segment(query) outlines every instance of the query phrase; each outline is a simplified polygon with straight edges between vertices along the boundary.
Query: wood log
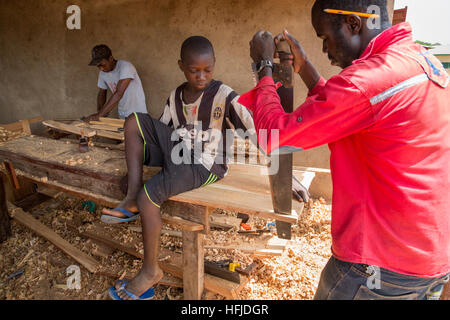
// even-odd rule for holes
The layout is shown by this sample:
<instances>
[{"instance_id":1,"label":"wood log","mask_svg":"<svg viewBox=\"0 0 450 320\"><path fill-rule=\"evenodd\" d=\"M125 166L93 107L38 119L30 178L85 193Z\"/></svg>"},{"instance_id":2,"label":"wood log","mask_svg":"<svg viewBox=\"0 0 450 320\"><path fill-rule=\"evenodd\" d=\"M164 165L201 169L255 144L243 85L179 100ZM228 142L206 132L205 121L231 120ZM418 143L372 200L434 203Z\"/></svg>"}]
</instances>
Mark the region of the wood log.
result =
<instances>
[{"instance_id":1,"label":"wood log","mask_svg":"<svg viewBox=\"0 0 450 320\"><path fill-rule=\"evenodd\" d=\"M11 234L11 229L6 201L6 194L2 175L0 175L0 243L1 243L7 240Z\"/></svg>"}]
</instances>

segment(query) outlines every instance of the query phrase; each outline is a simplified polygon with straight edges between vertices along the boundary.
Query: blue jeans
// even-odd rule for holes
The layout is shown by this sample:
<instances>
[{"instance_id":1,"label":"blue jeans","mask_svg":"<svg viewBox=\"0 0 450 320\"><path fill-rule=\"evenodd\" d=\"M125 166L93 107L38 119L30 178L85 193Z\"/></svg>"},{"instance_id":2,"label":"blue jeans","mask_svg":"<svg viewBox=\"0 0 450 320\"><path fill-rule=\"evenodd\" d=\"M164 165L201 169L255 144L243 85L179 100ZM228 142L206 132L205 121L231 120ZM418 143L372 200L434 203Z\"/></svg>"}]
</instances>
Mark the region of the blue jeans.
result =
<instances>
[{"instance_id":1,"label":"blue jeans","mask_svg":"<svg viewBox=\"0 0 450 320\"><path fill-rule=\"evenodd\" d=\"M438 278L430 279L400 274L381 268L366 265L347 262L331 257L321 274L319 285L314 298L316 300L439 300L443 290L444 284L449 281L449 274Z\"/></svg>"}]
</instances>

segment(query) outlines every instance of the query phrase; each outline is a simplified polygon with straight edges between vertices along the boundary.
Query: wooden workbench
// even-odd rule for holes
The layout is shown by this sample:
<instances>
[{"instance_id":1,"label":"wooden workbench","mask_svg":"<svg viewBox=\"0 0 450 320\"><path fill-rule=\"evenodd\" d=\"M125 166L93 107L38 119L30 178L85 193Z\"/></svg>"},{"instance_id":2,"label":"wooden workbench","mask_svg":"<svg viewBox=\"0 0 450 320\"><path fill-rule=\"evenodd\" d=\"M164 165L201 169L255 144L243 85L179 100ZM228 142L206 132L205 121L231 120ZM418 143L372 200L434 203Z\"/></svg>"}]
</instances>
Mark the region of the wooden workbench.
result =
<instances>
[{"instance_id":1,"label":"wooden workbench","mask_svg":"<svg viewBox=\"0 0 450 320\"><path fill-rule=\"evenodd\" d=\"M162 211L183 218L184 220L171 219L162 221L182 226L183 232L183 269L184 295L186 299L200 299L204 287L203 252L203 235L209 231L209 213L218 208L296 224L299 215L303 209L303 204L293 200L293 213L289 215L276 214L273 210L272 201L266 167L257 165L231 164L228 176L216 183L171 197L162 207ZM120 189L120 180L127 172L124 152L119 150L110 150L103 148L93 147L86 153L79 153L78 145L67 141L61 141L35 136L28 136L0 144L0 161L8 162L13 169L10 174L25 178L43 186L56 189L114 208L124 196ZM294 171L295 176L308 188L315 173ZM161 168L151 167L144 167L144 179L147 179L159 172ZM186 220L192 224L185 224Z\"/></svg>"}]
</instances>

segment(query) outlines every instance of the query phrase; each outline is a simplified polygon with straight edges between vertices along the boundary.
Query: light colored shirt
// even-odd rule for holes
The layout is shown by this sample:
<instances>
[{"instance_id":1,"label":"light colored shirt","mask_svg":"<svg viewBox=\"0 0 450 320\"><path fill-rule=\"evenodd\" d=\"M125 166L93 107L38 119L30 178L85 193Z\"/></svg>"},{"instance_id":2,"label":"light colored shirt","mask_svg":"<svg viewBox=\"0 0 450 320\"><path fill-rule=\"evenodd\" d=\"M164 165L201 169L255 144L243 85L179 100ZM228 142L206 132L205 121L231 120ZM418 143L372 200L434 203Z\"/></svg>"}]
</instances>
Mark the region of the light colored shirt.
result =
<instances>
[{"instance_id":1,"label":"light colored shirt","mask_svg":"<svg viewBox=\"0 0 450 320\"><path fill-rule=\"evenodd\" d=\"M123 60L118 60L114 70L107 72L100 71L98 79L98 87L105 90L110 89L113 94L116 93L118 81L125 79L132 79L118 104L118 110L119 118L124 119L134 112L147 113L145 96L141 81L135 67L130 62Z\"/></svg>"}]
</instances>

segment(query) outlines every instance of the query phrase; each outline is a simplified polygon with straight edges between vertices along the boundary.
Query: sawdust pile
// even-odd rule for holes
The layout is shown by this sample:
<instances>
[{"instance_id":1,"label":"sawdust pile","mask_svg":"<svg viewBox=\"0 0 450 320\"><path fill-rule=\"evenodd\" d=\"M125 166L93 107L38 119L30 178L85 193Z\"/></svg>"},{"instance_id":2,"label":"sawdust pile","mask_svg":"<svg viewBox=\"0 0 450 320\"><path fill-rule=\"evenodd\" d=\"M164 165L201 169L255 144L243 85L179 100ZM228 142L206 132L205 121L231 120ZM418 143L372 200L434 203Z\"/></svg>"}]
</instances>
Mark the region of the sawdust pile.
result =
<instances>
[{"instance_id":1,"label":"sawdust pile","mask_svg":"<svg viewBox=\"0 0 450 320\"><path fill-rule=\"evenodd\" d=\"M237 250L205 249L205 258L214 261L229 259L240 262L243 268L256 261L260 265L239 294L239 298L252 300L267 299L312 299L317 286L321 271L331 254L330 219L330 207L322 200L308 202L298 224L293 226L293 237L283 255L269 258L257 258L247 253ZM12 236L0 246L0 299L16 300L21 299L44 299L54 300L65 299L98 300L109 299L107 291L117 278L90 273L81 267L81 289L71 290L66 286L68 275L66 268L77 263L53 245L12 220ZM129 275L136 274L142 266L142 260L118 250L93 254L97 248L95 243L81 236L79 231L89 231L94 222L98 222L101 214L101 207L92 213L82 209L82 200L62 195L57 198L49 200L29 211L36 218L80 250L93 257L114 274ZM114 226L104 225L105 230L114 230L113 239L132 246L139 252L143 252L140 229L140 219L126 225ZM163 234L161 238L161 247L178 253L182 253L182 239L177 233L178 229L164 224L163 229L172 231L172 235ZM204 243L221 243L232 244L238 241L237 229L233 228L227 231L213 230ZM182 299L182 289L157 284L155 299ZM268 220L253 218L248 222L255 228L260 229L266 225ZM224 299L224 297L206 292L203 299ZM80 230L69 227L74 225L81 225ZM230 212L220 212L229 215L237 215Z\"/></svg>"},{"instance_id":2,"label":"sawdust pile","mask_svg":"<svg viewBox=\"0 0 450 320\"><path fill-rule=\"evenodd\" d=\"M21 131L14 132L10 131L7 130L0 126L0 143L3 142L9 141L27 135Z\"/></svg>"}]
</instances>

